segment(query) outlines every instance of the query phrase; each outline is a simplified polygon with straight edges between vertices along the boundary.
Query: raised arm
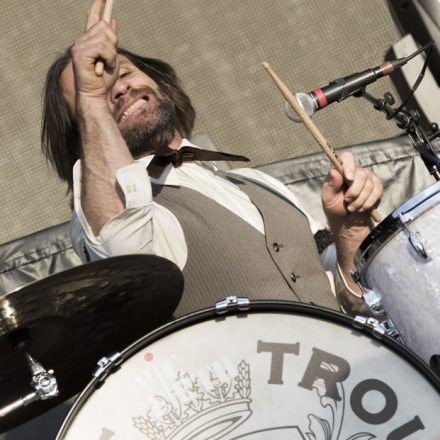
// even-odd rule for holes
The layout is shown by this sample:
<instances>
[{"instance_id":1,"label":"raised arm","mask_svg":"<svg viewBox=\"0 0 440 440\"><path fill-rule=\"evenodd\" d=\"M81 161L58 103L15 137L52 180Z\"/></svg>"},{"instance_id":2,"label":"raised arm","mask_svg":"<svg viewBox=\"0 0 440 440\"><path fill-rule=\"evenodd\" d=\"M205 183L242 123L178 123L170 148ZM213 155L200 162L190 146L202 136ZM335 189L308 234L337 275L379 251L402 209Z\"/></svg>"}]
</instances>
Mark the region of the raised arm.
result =
<instances>
[{"instance_id":1,"label":"raised arm","mask_svg":"<svg viewBox=\"0 0 440 440\"><path fill-rule=\"evenodd\" d=\"M81 202L83 211L94 234L97 235L105 223L124 210L124 199L116 180L116 173L118 169L133 162L133 158L122 136L112 110L118 90L119 70L119 58L117 54L117 27L114 19L109 24L100 19L106 0L95 0L87 18L86 31L75 42L72 48L72 63L61 76L66 98L74 108L81 139L81 165L82 169ZM95 63L98 58L104 61L104 73L99 77L95 72Z\"/></svg>"}]
</instances>

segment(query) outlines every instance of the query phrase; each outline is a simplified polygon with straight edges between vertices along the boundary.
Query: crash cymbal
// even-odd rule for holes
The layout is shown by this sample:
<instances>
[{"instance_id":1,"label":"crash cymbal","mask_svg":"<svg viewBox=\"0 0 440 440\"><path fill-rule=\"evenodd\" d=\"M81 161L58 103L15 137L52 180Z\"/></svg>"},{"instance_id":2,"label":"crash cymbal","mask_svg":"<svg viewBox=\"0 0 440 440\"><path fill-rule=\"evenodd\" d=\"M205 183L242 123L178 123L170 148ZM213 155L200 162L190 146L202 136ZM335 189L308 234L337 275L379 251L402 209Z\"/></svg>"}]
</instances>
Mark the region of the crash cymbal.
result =
<instances>
[{"instance_id":1,"label":"crash cymbal","mask_svg":"<svg viewBox=\"0 0 440 440\"><path fill-rule=\"evenodd\" d=\"M49 409L77 393L88 383L99 359L121 350L134 341L170 319L180 300L183 290L183 275L175 264L166 259L150 255L131 255L110 258L86 264L58 273L14 291L0 299L0 408L32 392L30 384L31 374L24 353L28 353L48 370L53 368L60 392L57 398L32 403L28 406L19 409L0 419L0 432L4 432Z\"/></svg>"}]
</instances>

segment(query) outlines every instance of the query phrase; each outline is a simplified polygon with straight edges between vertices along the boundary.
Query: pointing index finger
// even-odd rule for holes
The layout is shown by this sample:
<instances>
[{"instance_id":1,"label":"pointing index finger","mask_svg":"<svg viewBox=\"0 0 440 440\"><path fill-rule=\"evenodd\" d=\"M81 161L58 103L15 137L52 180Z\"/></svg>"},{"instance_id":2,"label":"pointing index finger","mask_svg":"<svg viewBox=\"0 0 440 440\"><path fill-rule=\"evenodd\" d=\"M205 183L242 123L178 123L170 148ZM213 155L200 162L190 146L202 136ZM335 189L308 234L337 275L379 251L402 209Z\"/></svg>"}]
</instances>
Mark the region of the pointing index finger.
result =
<instances>
[{"instance_id":1,"label":"pointing index finger","mask_svg":"<svg viewBox=\"0 0 440 440\"><path fill-rule=\"evenodd\" d=\"M106 0L94 0L94 1L91 8L88 13L86 23L86 28L85 30L87 31L94 25L101 20L102 13L106 2Z\"/></svg>"}]
</instances>

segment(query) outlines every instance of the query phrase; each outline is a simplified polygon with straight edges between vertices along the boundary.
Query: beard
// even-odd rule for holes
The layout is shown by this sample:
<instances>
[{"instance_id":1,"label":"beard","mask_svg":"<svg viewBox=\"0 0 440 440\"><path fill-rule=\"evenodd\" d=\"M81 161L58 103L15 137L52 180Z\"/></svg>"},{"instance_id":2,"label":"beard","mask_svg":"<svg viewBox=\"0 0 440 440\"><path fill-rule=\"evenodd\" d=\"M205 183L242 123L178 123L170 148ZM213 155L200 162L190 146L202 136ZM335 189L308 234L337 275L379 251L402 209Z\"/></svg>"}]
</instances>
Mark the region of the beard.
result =
<instances>
[{"instance_id":1,"label":"beard","mask_svg":"<svg viewBox=\"0 0 440 440\"><path fill-rule=\"evenodd\" d=\"M157 104L153 109L148 111L143 115L141 114L139 120L129 127L121 131L121 133L131 153L135 159L139 158L148 154L155 153L169 146L176 134L176 129L175 118L176 116L174 104L169 97L165 95L161 96L155 90L148 88L148 92L155 96ZM147 88L135 92L137 94L144 92Z\"/></svg>"}]
</instances>

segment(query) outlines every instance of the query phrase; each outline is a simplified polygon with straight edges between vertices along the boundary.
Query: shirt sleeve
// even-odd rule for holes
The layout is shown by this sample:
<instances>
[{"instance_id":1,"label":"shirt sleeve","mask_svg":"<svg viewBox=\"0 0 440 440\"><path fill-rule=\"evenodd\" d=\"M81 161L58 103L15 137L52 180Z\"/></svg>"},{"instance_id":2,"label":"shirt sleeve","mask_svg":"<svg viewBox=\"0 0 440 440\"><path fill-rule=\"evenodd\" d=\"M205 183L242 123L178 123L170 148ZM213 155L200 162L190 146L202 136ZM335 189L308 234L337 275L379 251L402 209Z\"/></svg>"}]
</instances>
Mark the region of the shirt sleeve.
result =
<instances>
[{"instance_id":1,"label":"shirt sleeve","mask_svg":"<svg viewBox=\"0 0 440 440\"><path fill-rule=\"evenodd\" d=\"M119 255L136 254L149 254L161 256L174 262L182 270L187 260L187 248L182 228L176 217L169 210L153 201L151 183L144 164L140 162L135 162L120 169L117 173L117 181L125 197L125 209L106 223L96 237L93 233L81 208L81 173L79 160L74 166L74 210L71 223L71 239L75 250L83 261L90 261Z\"/></svg>"}]
</instances>

